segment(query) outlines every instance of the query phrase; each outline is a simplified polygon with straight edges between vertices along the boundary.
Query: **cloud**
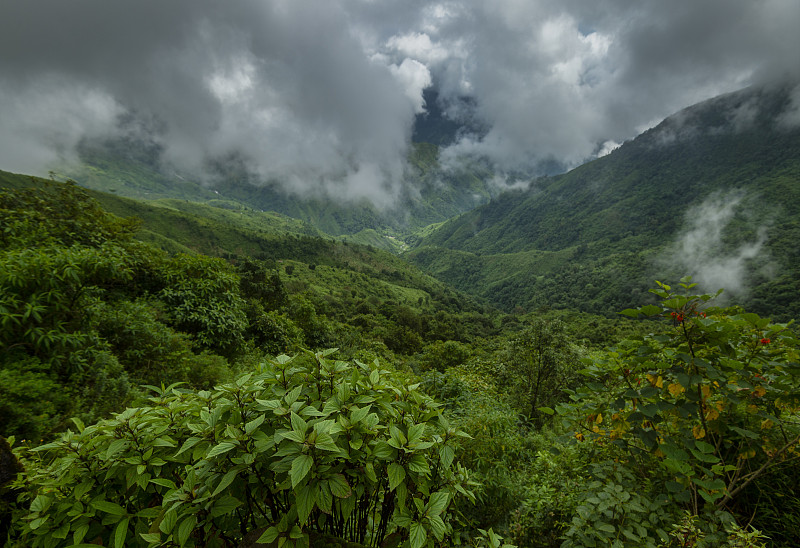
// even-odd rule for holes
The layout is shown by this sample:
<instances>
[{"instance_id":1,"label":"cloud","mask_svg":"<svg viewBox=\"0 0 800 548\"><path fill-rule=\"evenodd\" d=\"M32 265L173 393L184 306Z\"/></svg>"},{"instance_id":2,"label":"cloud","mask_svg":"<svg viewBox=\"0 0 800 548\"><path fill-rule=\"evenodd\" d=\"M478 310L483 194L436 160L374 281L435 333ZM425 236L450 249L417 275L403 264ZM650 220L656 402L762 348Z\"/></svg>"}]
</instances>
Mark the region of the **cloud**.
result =
<instances>
[{"instance_id":1,"label":"cloud","mask_svg":"<svg viewBox=\"0 0 800 548\"><path fill-rule=\"evenodd\" d=\"M422 89L435 85L442 111L481 130L463 133L445 156L479 156L501 171L537 173L549 166L571 167L608 150L607 143L621 143L679 109L711 96L772 79L800 77L798 64L800 4L794 0L720 0L631 3L626 0L234 0L118 0L41 0L7 4L0 26L0 169L31 171L73 156L76 144L126 131L118 121L140 118L139 126L159 128L146 136L163 150L164 160L199 176L211 162L234 158L257 180L274 180L293 190L390 203L403 192L403 169L415 115L423 111ZM794 110L786 113L787 124L794 120Z\"/></svg>"},{"instance_id":2,"label":"cloud","mask_svg":"<svg viewBox=\"0 0 800 548\"><path fill-rule=\"evenodd\" d=\"M49 0L36 3L17 3L6 9L0 25L0 51L15 53L0 56L0 110L2 143L17 142L16 147L0 149L0 167L13 170L40 171L74 149L79 140L117 134L119 115L158 119L161 133L151 136L163 146L164 160L198 177L210 161L234 157L256 178L281 181L292 189L386 202L398 193L415 113L422 109L422 90L430 81L426 66L411 60L389 65L369 57L351 31L346 11L337 1L237 1L223 4L209 0L139 1L110 2L85 0L68 3Z\"/></svg>"},{"instance_id":3,"label":"cloud","mask_svg":"<svg viewBox=\"0 0 800 548\"><path fill-rule=\"evenodd\" d=\"M757 225L755 236L748 240L732 243L729 228L734 219L744 211L744 196L736 191L717 193L707 198L701 203L689 209L686 214L686 227L663 260L663 267L674 269L677 265L684 269L683 274L691 275L704 291L713 292L722 287L728 295L741 295L747 292L749 276L755 271L769 272L771 262L764 246L767 238L767 226L749 218L748 223Z\"/></svg>"}]
</instances>

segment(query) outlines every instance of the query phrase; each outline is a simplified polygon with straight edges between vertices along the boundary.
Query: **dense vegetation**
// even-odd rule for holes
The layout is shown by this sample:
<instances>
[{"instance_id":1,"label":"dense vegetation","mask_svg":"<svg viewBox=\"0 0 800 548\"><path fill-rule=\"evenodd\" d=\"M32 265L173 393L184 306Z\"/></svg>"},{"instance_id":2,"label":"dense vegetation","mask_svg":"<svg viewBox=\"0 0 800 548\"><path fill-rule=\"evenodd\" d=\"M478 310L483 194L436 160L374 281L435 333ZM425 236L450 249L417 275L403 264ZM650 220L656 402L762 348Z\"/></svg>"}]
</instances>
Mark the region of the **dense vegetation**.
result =
<instances>
[{"instance_id":1,"label":"dense vegetation","mask_svg":"<svg viewBox=\"0 0 800 548\"><path fill-rule=\"evenodd\" d=\"M469 298L377 246L403 252L402 232L474 206L456 196L489 196L478 166L442 176L433 146L417 144L410 160L418 194L406 227L386 222L371 208L340 209L278 196L270 186L257 190L232 177L224 194L160 173L158 146L137 141L84 145L85 175L98 186L117 174L112 194L0 172L0 543L9 546L312 546L414 548L441 546L784 547L800 545L800 346L792 319L798 312L797 288L798 131L773 124L786 103L781 91L748 90L689 109L604 158L559 177L537 181L529 191L505 194L461 218L417 232L409 258L478 298ZM752 254L744 272L755 289L735 307L684 277L673 288L652 278L678 279L688 265L657 260L683 251L667 244L693 226L685 215L703 200L721 208L733 204L705 262L735 254L743 242L759 241L771 255ZM254 194L283 207L311 224L253 206ZM446 142L433 123L424 130ZM155 197L144 203L118 194Z\"/></svg>"},{"instance_id":2,"label":"dense vegetation","mask_svg":"<svg viewBox=\"0 0 800 548\"><path fill-rule=\"evenodd\" d=\"M115 217L76 185L27 180L27 187L1 192L0 425L16 457L0 447L2 534L14 546L61 546L92 542L112 546L248 546L260 541L289 545L427 546L461 544L498 547L507 542L520 546L786 546L796 545L798 425L798 347L793 328L735 309L715 308L709 296L692 296L688 280L677 295L665 285L655 289L659 304L625 310L628 319L544 309L533 315L501 314L452 291L385 252L326 239L256 230L248 218L196 217L186 210L158 209L194 224L188 232L160 219L151 206L103 195L104 203L144 212L144 221Z\"/></svg>"},{"instance_id":3,"label":"dense vegetation","mask_svg":"<svg viewBox=\"0 0 800 548\"><path fill-rule=\"evenodd\" d=\"M710 100L674 115L606 156L583 165L565 174L531 181L529 189L503 193L489 203L441 225L418 240L406 258L455 287L483 297L508 311L518 306L530 311L544 305L608 315L641 301L655 276L668 276L675 279L712 264L729 265L740 255L744 265L742 276L753 292L738 296L740 303L762 314L789 319L800 315L796 296L800 277L800 257L796 243L800 231L796 213L800 208L800 127L782 124L782 116L792 107L790 87L773 89L754 88ZM696 245L702 240L702 259L680 247L683 241ZM740 250L750 244L762 251L752 258Z\"/></svg>"}]
</instances>

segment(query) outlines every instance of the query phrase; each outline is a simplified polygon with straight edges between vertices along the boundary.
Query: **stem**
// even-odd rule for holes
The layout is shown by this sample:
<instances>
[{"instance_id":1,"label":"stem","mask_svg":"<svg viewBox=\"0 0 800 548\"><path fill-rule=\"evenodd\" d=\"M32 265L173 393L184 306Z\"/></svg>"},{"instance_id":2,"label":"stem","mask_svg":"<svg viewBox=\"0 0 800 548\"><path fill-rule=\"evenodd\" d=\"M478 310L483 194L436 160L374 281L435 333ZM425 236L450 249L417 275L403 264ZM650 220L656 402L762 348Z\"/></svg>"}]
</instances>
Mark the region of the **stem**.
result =
<instances>
[{"instance_id":1,"label":"stem","mask_svg":"<svg viewBox=\"0 0 800 548\"><path fill-rule=\"evenodd\" d=\"M720 508L733 498L753 481L765 472L770 467L775 464L774 461L788 449L800 441L800 434L792 440L788 442L778 451L771 456L759 469L745 477L745 479L743 483L733 490L728 492L716 505Z\"/></svg>"}]
</instances>

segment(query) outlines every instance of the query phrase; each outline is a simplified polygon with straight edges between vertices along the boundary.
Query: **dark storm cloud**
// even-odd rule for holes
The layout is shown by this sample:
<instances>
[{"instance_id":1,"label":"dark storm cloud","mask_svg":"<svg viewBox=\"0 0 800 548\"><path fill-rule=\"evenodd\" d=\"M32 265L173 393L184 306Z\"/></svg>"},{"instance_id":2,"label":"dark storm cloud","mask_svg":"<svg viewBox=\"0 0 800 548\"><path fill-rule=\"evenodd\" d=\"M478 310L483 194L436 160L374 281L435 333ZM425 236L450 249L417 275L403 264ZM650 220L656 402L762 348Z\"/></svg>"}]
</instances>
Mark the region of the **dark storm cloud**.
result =
<instances>
[{"instance_id":1,"label":"dark storm cloud","mask_svg":"<svg viewBox=\"0 0 800 548\"><path fill-rule=\"evenodd\" d=\"M478 135L466 135L443 155L447 160L466 154L485 156L502 169L531 169L550 159L571 166L602 152L691 103L753 83L798 74L800 3L795 0L675 0L670 2L605 0L172 0L168 2L151 0L39 0L4 2L0 19L0 169L39 171L71 155L81 139L103 139L121 132L118 120L135 116L162 129L154 137L164 146L166 161L200 174L210 159L237 158L257 177L278 179L298 192L323 190L344 198L365 197L388 204L398 192L414 114L423 108L421 90L433 81L446 111L472 119L484 130Z\"/></svg>"},{"instance_id":2,"label":"dark storm cloud","mask_svg":"<svg viewBox=\"0 0 800 548\"><path fill-rule=\"evenodd\" d=\"M24 137L24 141L0 154L5 169L36 167L39 152L38 165L69 152L82 137L103 137L114 133L113 121L124 111L160 120L167 160L197 173L207 159L234 155L262 178L279 178L301 191L331 187L341 198L366 196L380 202L396 192L415 112L420 107L412 88L426 85L427 69L410 61L395 66L366 56L341 7L334 1L219 2L199 0L106 2L97 0L15 2L0 20L0 88L2 92L3 143Z\"/></svg>"}]
</instances>

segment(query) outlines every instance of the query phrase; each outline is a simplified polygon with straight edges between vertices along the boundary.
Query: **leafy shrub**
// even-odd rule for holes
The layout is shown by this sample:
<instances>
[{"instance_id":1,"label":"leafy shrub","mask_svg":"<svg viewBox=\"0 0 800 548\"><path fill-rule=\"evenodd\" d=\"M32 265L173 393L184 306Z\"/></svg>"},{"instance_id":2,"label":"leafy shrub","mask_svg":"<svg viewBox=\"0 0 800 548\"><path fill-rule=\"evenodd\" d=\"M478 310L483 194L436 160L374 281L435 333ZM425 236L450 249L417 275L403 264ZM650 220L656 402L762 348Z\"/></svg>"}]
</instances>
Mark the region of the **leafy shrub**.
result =
<instances>
[{"instance_id":1,"label":"leafy shrub","mask_svg":"<svg viewBox=\"0 0 800 548\"><path fill-rule=\"evenodd\" d=\"M260 372L247 374L211 391L189 392L170 386L150 398L148 406L133 408L85 429L77 420L78 433L67 431L58 441L27 451L17 448L27 472L17 485L26 489L30 508L16 515L19 541L26 546L63 546L89 542L112 546L235 546L256 530L258 543L278 541L285 546L308 546L311 535L325 534L378 546L389 534L415 548L443 541L452 531L448 509L456 498L472 498L468 473L455 459L455 440L462 435L447 422L435 401L387 369L327 359L328 351L307 359L282 357L264 364Z\"/></svg>"},{"instance_id":2,"label":"leafy shrub","mask_svg":"<svg viewBox=\"0 0 800 548\"><path fill-rule=\"evenodd\" d=\"M665 318L671 325L670 331L623 342L585 369L590 381L573 393L573 401L556 407L566 427L573 431L575 440L615 445L628 455L630 469L661 478L656 490L678 506L714 522L719 511L733 508L741 494L750 486L767 480L773 470L779 470L782 463L793 461L800 439L797 417L800 406L796 391L800 375L796 338L787 325L775 324L757 315L708 307L713 295L691 295L694 285L688 278L681 281L682 294L675 293L664 283L652 291L661 299L660 304L622 311L627 315ZM784 504L797 500L796 494L787 491Z\"/></svg>"}]
</instances>

